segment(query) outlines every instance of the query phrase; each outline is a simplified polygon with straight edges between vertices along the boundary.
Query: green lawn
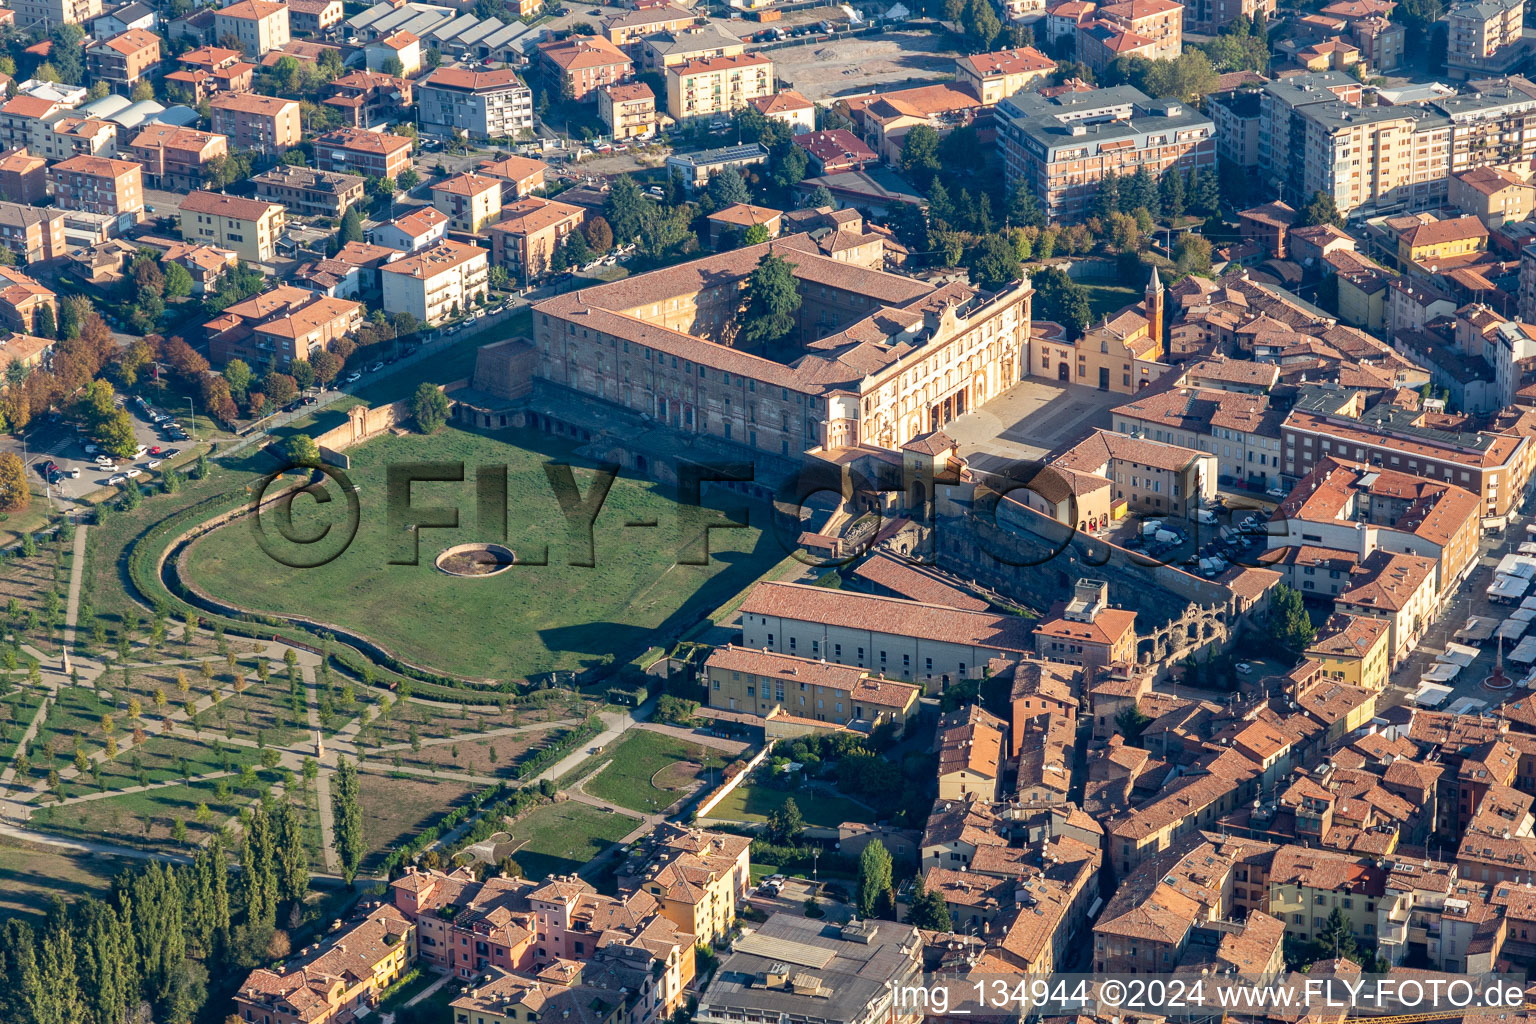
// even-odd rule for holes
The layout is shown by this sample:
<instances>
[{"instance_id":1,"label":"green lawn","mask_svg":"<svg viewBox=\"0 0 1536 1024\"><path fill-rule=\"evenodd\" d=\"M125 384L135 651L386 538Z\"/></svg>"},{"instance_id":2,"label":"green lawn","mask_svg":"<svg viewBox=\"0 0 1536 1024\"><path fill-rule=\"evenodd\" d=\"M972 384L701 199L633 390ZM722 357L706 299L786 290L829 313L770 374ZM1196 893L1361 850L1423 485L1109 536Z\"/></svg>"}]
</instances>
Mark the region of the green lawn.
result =
<instances>
[{"instance_id":1,"label":"green lawn","mask_svg":"<svg viewBox=\"0 0 1536 1024\"><path fill-rule=\"evenodd\" d=\"M684 541L698 539L707 510L685 520L669 491L651 482L621 477L614 482L593 528L595 567L568 564L585 558L585 544L569 541L544 465L551 460L571 460L577 485L586 496L595 477L568 447L537 434L507 431L489 437L446 427L435 436L383 436L349 451L360 502L360 529L347 551L320 568L288 569L261 551L249 523L240 522L201 539L190 552L190 577L215 595L263 611L309 616L366 634L410 662L469 677L501 679L596 666L608 656L618 663L691 624L780 560L782 554L772 536L753 527L709 531L709 565L679 565L676 560ZM456 543L502 539L477 523L476 467L505 464L509 479L508 543L521 559L540 560L547 545L548 565L520 564L495 577L472 580L447 576L432 565L436 554ZM417 483L412 490L413 507L459 507L459 528L390 532L387 510L386 466L434 461L465 464L464 483ZM301 498L294 506L292 533L316 530L329 508ZM418 565L390 564L410 556L412 540L419 540ZM763 523L764 509L753 509L754 524ZM629 527L631 522L656 522L655 527Z\"/></svg>"},{"instance_id":2,"label":"green lawn","mask_svg":"<svg viewBox=\"0 0 1536 1024\"><path fill-rule=\"evenodd\" d=\"M71 900L86 896L104 896L110 887L111 879L128 861L98 854L74 853L40 844L26 843L7 837L0 837L0 918L23 915L43 915L50 898L55 895Z\"/></svg>"},{"instance_id":3,"label":"green lawn","mask_svg":"<svg viewBox=\"0 0 1536 1024\"><path fill-rule=\"evenodd\" d=\"M630 809L653 813L660 812L684 796L690 788L681 777L657 781L673 783L674 788L657 787L652 781L659 771L676 762L694 762L707 769L723 767L725 760L718 750L661 733L637 729L598 756L610 762L596 775L588 779L583 787L589 794Z\"/></svg>"},{"instance_id":4,"label":"green lawn","mask_svg":"<svg viewBox=\"0 0 1536 1024\"><path fill-rule=\"evenodd\" d=\"M183 764L188 778L226 771L238 773L248 766L260 764L260 751L245 746L222 743L223 737L206 730L193 740L189 731L183 730L183 737L152 735L142 746L129 748L110 761L102 764L101 779L105 790L127 789L146 784L152 785L183 778ZM62 798L69 799L102 791L91 776L73 778L62 785Z\"/></svg>"},{"instance_id":5,"label":"green lawn","mask_svg":"<svg viewBox=\"0 0 1536 1024\"><path fill-rule=\"evenodd\" d=\"M191 853L191 846L255 799L256 794L230 785L221 799L219 782L236 783L236 779L196 781L189 785L175 785L58 806L49 803L35 811L28 826L72 838L110 842L165 851ZM173 823L180 817L188 830L188 845L184 846L171 839ZM194 821L198 805L207 804L211 815L206 826ZM258 771L259 782L268 787L279 779L277 772Z\"/></svg>"},{"instance_id":6,"label":"green lawn","mask_svg":"<svg viewBox=\"0 0 1536 1024\"><path fill-rule=\"evenodd\" d=\"M1085 284L1093 320L1096 324L1106 315L1112 315L1127 305L1140 301L1144 296L1139 288L1097 284Z\"/></svg>"},{"instance_id":7,"label":"green lawn","mask_svg":"<svg viewBox=\"0 0 1536 1024\"><path fill-rule=\"evenodd\" d=\"M508 830L514 843L525 843L512 856L525 878L538 879L579 870L638 825L637 819L619 813L607 812L573 800L532 811Z\"/></svg>"},{"instance_id":8,"label":"green lawn","mask_svg":"<svg viewBox=\"0 0 1536 1024\"><path fill-rule=\"evenodd\" d=\"M771 813L780 809L789 797L794 797L807 825L835 828L844 821L870 820L871 809L847 798L827 796L817 792L792 792L766 786L743 784L732 791L711 810L709 817L733 821L766 822Z\"/></svg>"}]
</instances>

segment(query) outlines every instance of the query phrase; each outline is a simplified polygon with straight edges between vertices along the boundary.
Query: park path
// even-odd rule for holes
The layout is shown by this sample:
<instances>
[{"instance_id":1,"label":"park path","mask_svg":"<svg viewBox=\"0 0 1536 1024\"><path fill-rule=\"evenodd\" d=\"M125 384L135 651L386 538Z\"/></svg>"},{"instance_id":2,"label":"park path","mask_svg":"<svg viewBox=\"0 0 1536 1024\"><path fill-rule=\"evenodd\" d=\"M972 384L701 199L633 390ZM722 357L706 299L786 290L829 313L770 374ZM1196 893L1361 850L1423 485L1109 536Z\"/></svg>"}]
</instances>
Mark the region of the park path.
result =
<instances>
[{"instance_id":1,"label":"park path","mask_svg":"<svg viewBox=\"0 0 1536 1024\"><path fill-rule=\"evenodd\" d=\"M646 721L637 723L637 728L647 731L675 737L698 745L720 750L733 755L739 754L749 748L750 744L741 741L701 734L696 729Z\"/></svg>"},{"instance_id":2,"label":"park path","mask_svg":"<svg viewBox=\"0 0 1536 1024\"><path fill-rule=\"evenodd\" d=\"M465 732L460 734L419 740L418 745L423 747L473 741L548 729L580 725L581 719L562 719L546 722L540 722L527 725L500 727L482 732ZM370 748L369 758L395 751L412 748L408 741L386 744Z\"/></svg>"},{"instance_id":3,"label":"park path","mask_svg":"<svg viewBox=\"0 0 1536 1024\"><path fill-rule=\"evenodd\" d=\"M334 765L332 752L328 750L318 760L318 772L315 780L318 811L321 835L321 850L326 870L330 872L340 872L339 859L334 848L334 813L330 788L330 778ZM300 665L300 673L305 685L307 720L312 732L318 736L320 732L317 686L313 666Z\"/></svg>"},{"instance_id":4,"label":"park path","mask_svg":"<svg viewBox=\"0 0 1536 1024\"><path fill-rule=\"evenodd\" d=\"M73 541L71 576L68 592L64 633L64 645L66 650L74 651L86 551L87 526L83 523L76 526Z\"/></svg>"}]
</instances>

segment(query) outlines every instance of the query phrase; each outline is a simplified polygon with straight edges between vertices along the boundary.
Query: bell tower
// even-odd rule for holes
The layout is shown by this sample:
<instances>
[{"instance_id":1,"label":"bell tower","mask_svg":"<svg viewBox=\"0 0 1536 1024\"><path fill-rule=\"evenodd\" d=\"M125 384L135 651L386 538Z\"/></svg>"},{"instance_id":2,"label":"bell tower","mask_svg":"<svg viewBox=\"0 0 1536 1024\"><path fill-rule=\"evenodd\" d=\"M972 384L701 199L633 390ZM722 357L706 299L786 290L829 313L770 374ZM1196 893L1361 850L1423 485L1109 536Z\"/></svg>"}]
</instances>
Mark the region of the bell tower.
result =
<instances>
[{"instance_id":1,"label":"bell tower","mask_svg":"<svg viewBox=\"0 0 1536 1024\"><path fill-rule=\"evenodd\" d=\"M1149 332L1156 345L1156 358L1161 359L1165 352L1164 341L1164 293L1157 270L1153 266L1145 291L1144 306L1145 316L1149 323Z\"/></svg>"}]
</instances>

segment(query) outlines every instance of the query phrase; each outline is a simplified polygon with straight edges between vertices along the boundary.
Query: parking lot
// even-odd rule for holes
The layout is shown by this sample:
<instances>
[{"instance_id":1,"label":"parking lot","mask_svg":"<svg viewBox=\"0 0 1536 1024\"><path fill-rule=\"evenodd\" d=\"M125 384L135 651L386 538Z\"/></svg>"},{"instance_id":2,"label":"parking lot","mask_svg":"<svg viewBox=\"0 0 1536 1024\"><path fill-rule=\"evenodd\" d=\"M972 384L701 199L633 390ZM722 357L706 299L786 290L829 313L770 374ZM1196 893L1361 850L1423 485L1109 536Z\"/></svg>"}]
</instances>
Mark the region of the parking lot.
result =
<instances>
[{"instance_id":1,"label":"parking lot","mask_svg":"<svg viewBox=\"0 0 1536 1024\"><path fill-rule=\"evenodd\" d=\"M86 451L88 440L81 437L72 421L58 414L34 424L21 439L11 435L0 436L0 450L12 451L23 457L31 483L42 490L42 469L51 461L61 470L51 489L53 498L72 502L109 485L113 477L137 470L140 474L155 467L171 447L181 452L190 446L190 437L185 442L172 440L167 431L156 426L146 411L130 398L125 405L132 420L135 438L146 451L142 456L110 463L111 469L96 462L96 454ZM155 448L162 449L154 454L148 450Z\"/></svg>"}]
</instances>

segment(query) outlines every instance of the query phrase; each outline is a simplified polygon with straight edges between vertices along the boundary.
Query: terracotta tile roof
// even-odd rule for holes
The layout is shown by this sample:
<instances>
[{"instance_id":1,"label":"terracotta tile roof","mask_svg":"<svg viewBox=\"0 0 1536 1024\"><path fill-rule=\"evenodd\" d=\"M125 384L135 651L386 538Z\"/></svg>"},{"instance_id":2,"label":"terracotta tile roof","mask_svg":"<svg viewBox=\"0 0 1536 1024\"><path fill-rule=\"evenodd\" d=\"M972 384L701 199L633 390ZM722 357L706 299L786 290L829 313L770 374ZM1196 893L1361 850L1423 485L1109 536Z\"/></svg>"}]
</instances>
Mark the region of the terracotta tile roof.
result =
<instances>
[{"instance_id":1,"label":"terracotta tile roof","mask_svg":"<svg viewBox=\"0 0 1536 1024\"><path fill-rule=\"evenodd\" d=\"M743 614L773 616L920 639L930 639L1002 650L1028 652L1034 650L1027 621L1016 616L970 611L797 584L764 582L755 587L742 607Z\"/></svg>"},{"instance_id":2,"label":"terracotta tile roof","mask_svg":"<svg viewBox=\"0 0 1536 1024\"><path fill-rule=\"evenodd\" d=\"M851 571L854 575L891 591L904 598L929 604L979 612L986 611L989 606L985 601L964 590L943 581L935 571L928 568L911 565L881 551L876 551Z\"/></svg>"},{"instance_id":3,"label":"terracotta tile roof","mask_svg":"<svg viewBox=\"0 0 1536 1024\"><path fill-rule=\"evenodd\" d=\"M1361 561L1352 574L1349 586L1336 597L1336 604L1396 612L1402 610L1423 585L1433 579L1438 566L1434 559L1415 555L1377 550Z\"/></svg>"},{"instance_id":4,"label":"terracotta tile roof","mask_svg":"<svg viewBox=\"0 0 1536 1024\"><path fill-rule=\"evenodd\" d=\"M158 54L160 41L158 36L139 28L133 28L100 42L95 48L108 48L127 55L136 54L144 50L154 48Z\"/></svg>"},{"instance_id":5,"label":"terracotta tile roof","mask_svg":"<svg viewBox=\"0 0 1536 1024\"><path fill-rule=\"evenodd\" d=\"M314 144L346 149L355 152L363 152L381 155L392 155L402 150L409 151L412 146L412 140L402 136L356 128L345 127L331 131L315 138Z\"/></svg>"},{"instance_id":6,"label":"terracotta tile roof","mask_svg":"<svg viewBox=\"0 0 1536 1024\"><path fill-rule=\"evenodd\" d=\"M1406 232L1405 236L1411 248L1454 241L1481 238L1486 239L1488 235L1487 229L1477 217L1468 215L1458 217L1421 223Z\"/></svg>"},{"instance_id":7,"label":"terracotta tile roof","mask_svg":"<svg viewBox=\"0 0 1536 1024\"><path fill-rule=\"evenodd\" d=\"M1344 613L1334 613L1318 631L1313 642L1304 653L1313 657L1346 657L1363 658L1380 641L1388 635L1388 623L1381 619Z\"/></svg>"},{"instance_id":8,"label":"terracotta tile roof","mask_svg":"<svg viewBox=\"0 0 1536 1024\"><path fill-rule=\"evenodd\" d=\"M1090 436L1067 450L1050 457L1051 466L1106 475L1112 461L1125 462L1160 470L1181 472L1196 460L1209 457L1207 453L1169 443L1161 442L1100 429L1096 429Z\"/></svg>"},{"instance_id":9,"label":"terracotta tile roof","mask_svg":"<svg viewBox=\"0 0 1536 1024\"><path fill-rule=\"evenodd\" d=\"M268 116L276 116L287 112L290 108L297 109L299 104L295 101L251 93L218 93L209 100L212 109Z\"/></svg>"},{"instance_id":10,"label":"terracotta tile roof","mask_svg":"<svg viewBox=\"0 0 1536 1024\"><path fill-rule=\"evenodd\" d=\"M429 191L469 197L477 196L495 190L499 194L502 184L502 179L470 173L463 173L432 185Z\"/></svg>"},{"instance_id":11,"label":"terracotta tile roof","mask_svg":"<svg viewBox=\"0 0 1536 1024\"><path fill-rule=\"evenodd\" d=\"M1190 364L1185 370L1185 377L1189 379L1209 380L1267 388L1273 386L1279 378L1280 369L1276 364L1218 356Z\"/></svg>"},{"instance_id":12,"label":"terracotta tile roof","mask_svg":"<svg viewBox=\"0 0 1536 1024\"><path fill-rule=\"evenodd\" d=\"M737 55L696 58L691 59L669 66L666 71L669 78L674 75L681 79L700 74L737 70L754 67L766 66L772 69L773 63L770 58L757 54L744 53Z\"/></svg>"},{"instance_id":13,"label":"terracotta tile roof","mask_svg":"<svg viewBox=\"0 0 1536 1024\"><path fill-rule=\"evenodd\" d=\"M1065 602L1057 602L1047 616L1039 621L1034 630L1038 635L1109 646L1121 641L1128 633L1134 633L1136 612L1129 610L1106 608L1099 611L1092 622L1083 622L1064 618Z\"/></svg>"},{"instance_id":14,"label":"terracotta tile roof","mask_svg":"<svg viewBox=\"0 0 1536 1024\"><path fill-rule=\"evenodd\" d=\"M439 225L446 224L449 218L434 207L424 206L416 208L413 212L400 217L390 223L413 238L419 238L427 234Z\"/></svg>"},{"instance_id":15,"label":"terracotta tile roof","mask_svg":"<svg viewBox=\"0 0 1536 1024\"><path fill-rule=\"evenodd\" d=\"M504 232L516 235L524 235L542 230L569 220L583 218L586 210L582 207L534 196L529 196L503 206L502 219L487 228L488 232Z\"/></svg>"},{"instance_id":16,"label":"terracotta tile roof","mask_svg":"<svg viewBox=\"0 0 1536 1024\"><path fill-rule=\"evenodd\" d=\"M563 40L538 43L538 49L543 56L567 72L620 64L627 65L633 63L620 49L603 36L585 36L575 35Z\"/></svg>"},{"instance_id":17,"label":"terracotta tile roof","mask_svg":"<svg viewBox=\"0 0 1536 1024\"><path fill-rule=\"evenodd\" d=\"M709 214L708 220L733 226L748 227L759 224L769 225L782 217L782 211L743 203L736 203Z\"/></svg>"},{"instance_id":18,"label":"terracotta tile roof","mask_svg":"<svg viewBox=\"0 0 1536 1024\"><path fill-rule=\"evenodd\" d=\"M921 687L878 678L865 669L783 654L728 645L714 650L705 662L711 670L741 672L822 687L848 693L851 699L876 706L905 708L912 704Z\"/></svg>"},{"instance_id":19,"label":"terracotta tile roof","mask_svg":"<svg viewBox=\"0 0 1536 1024\"><path fill-rule=\"evenodd\" d=\"M500 160L483 160L477 170L485 175L513 182L521 182L531 177L548 171L550 165L538 160L515 156L510 156Z\"/></svg>"},{"instance_id":20,"label":"terracotta tile roof","mask_svg":"<svg viewBox=\"0 0 1536 1024\"><path fill-rule=\"evenodd\" d=\"M216 14L221 17L256 20L266 18L281 11L286 12L286 7L280 3L269 2L269 0L243 0L218 10Z\"/></svg>"},{"instance_id":21,"label":"terracotta tile roof","mask_svg":"<svg viewBox=\"0 0 1536 1024\"><path fill-rule=\"evenodd\" d=\"M275 211L284 210L281 204L227 195L200 190L196 190L186 195L179 206L182 212L228 217L248 221L257 221Z\"/></svg>"},{"instance_id":22,"label":"terracotta tile roof","mask_svg":"<svg viewBox=\"0 0 1536 1024\"><path fill-rule=\"evenodd\" d=\"M381 268L383 272L403 275L420 280L428 279L477 259L489 259L489 250L448 240L443 240L430 248L385 265Z\"/></svg>"},{"instance_id":23,"label":"terracotta tile roof","mask_svg":"<svg viewBox=\"0 0 1536 1024\"><path fill-rule=\"evenodd\" d=\"M749 99L749 104L766 116L810 109L814 109L814 104L798 92L788 89L784 89L770 96L760 96Z\"/></svg>"},{"instance_id":24,"label":"terracotta tile roof","mask_svg":"<svg viewBox=\"0 0 1536 1024\"><path fill-rule=\"evenodd\" d=\"M1015 75L1031 72L1055 72L1057 64L1055 60L1033 47L1015 48L968 56L960 58L978 75L983 77Z\"/></svg>"},{"instance_id":25,"label":"terracotta tile roof","mask_svg":"<svg viewBox=\"0 0 1536 1024\"><path fill-rule=\"evenodd\" d=\"M1486 166L1464 171L1451 175L1459 181L1486 195L1491 196L1509 187L1527 188L1532 187L1516 175L1496 167Z\"/></svg>"}]
</instances>

